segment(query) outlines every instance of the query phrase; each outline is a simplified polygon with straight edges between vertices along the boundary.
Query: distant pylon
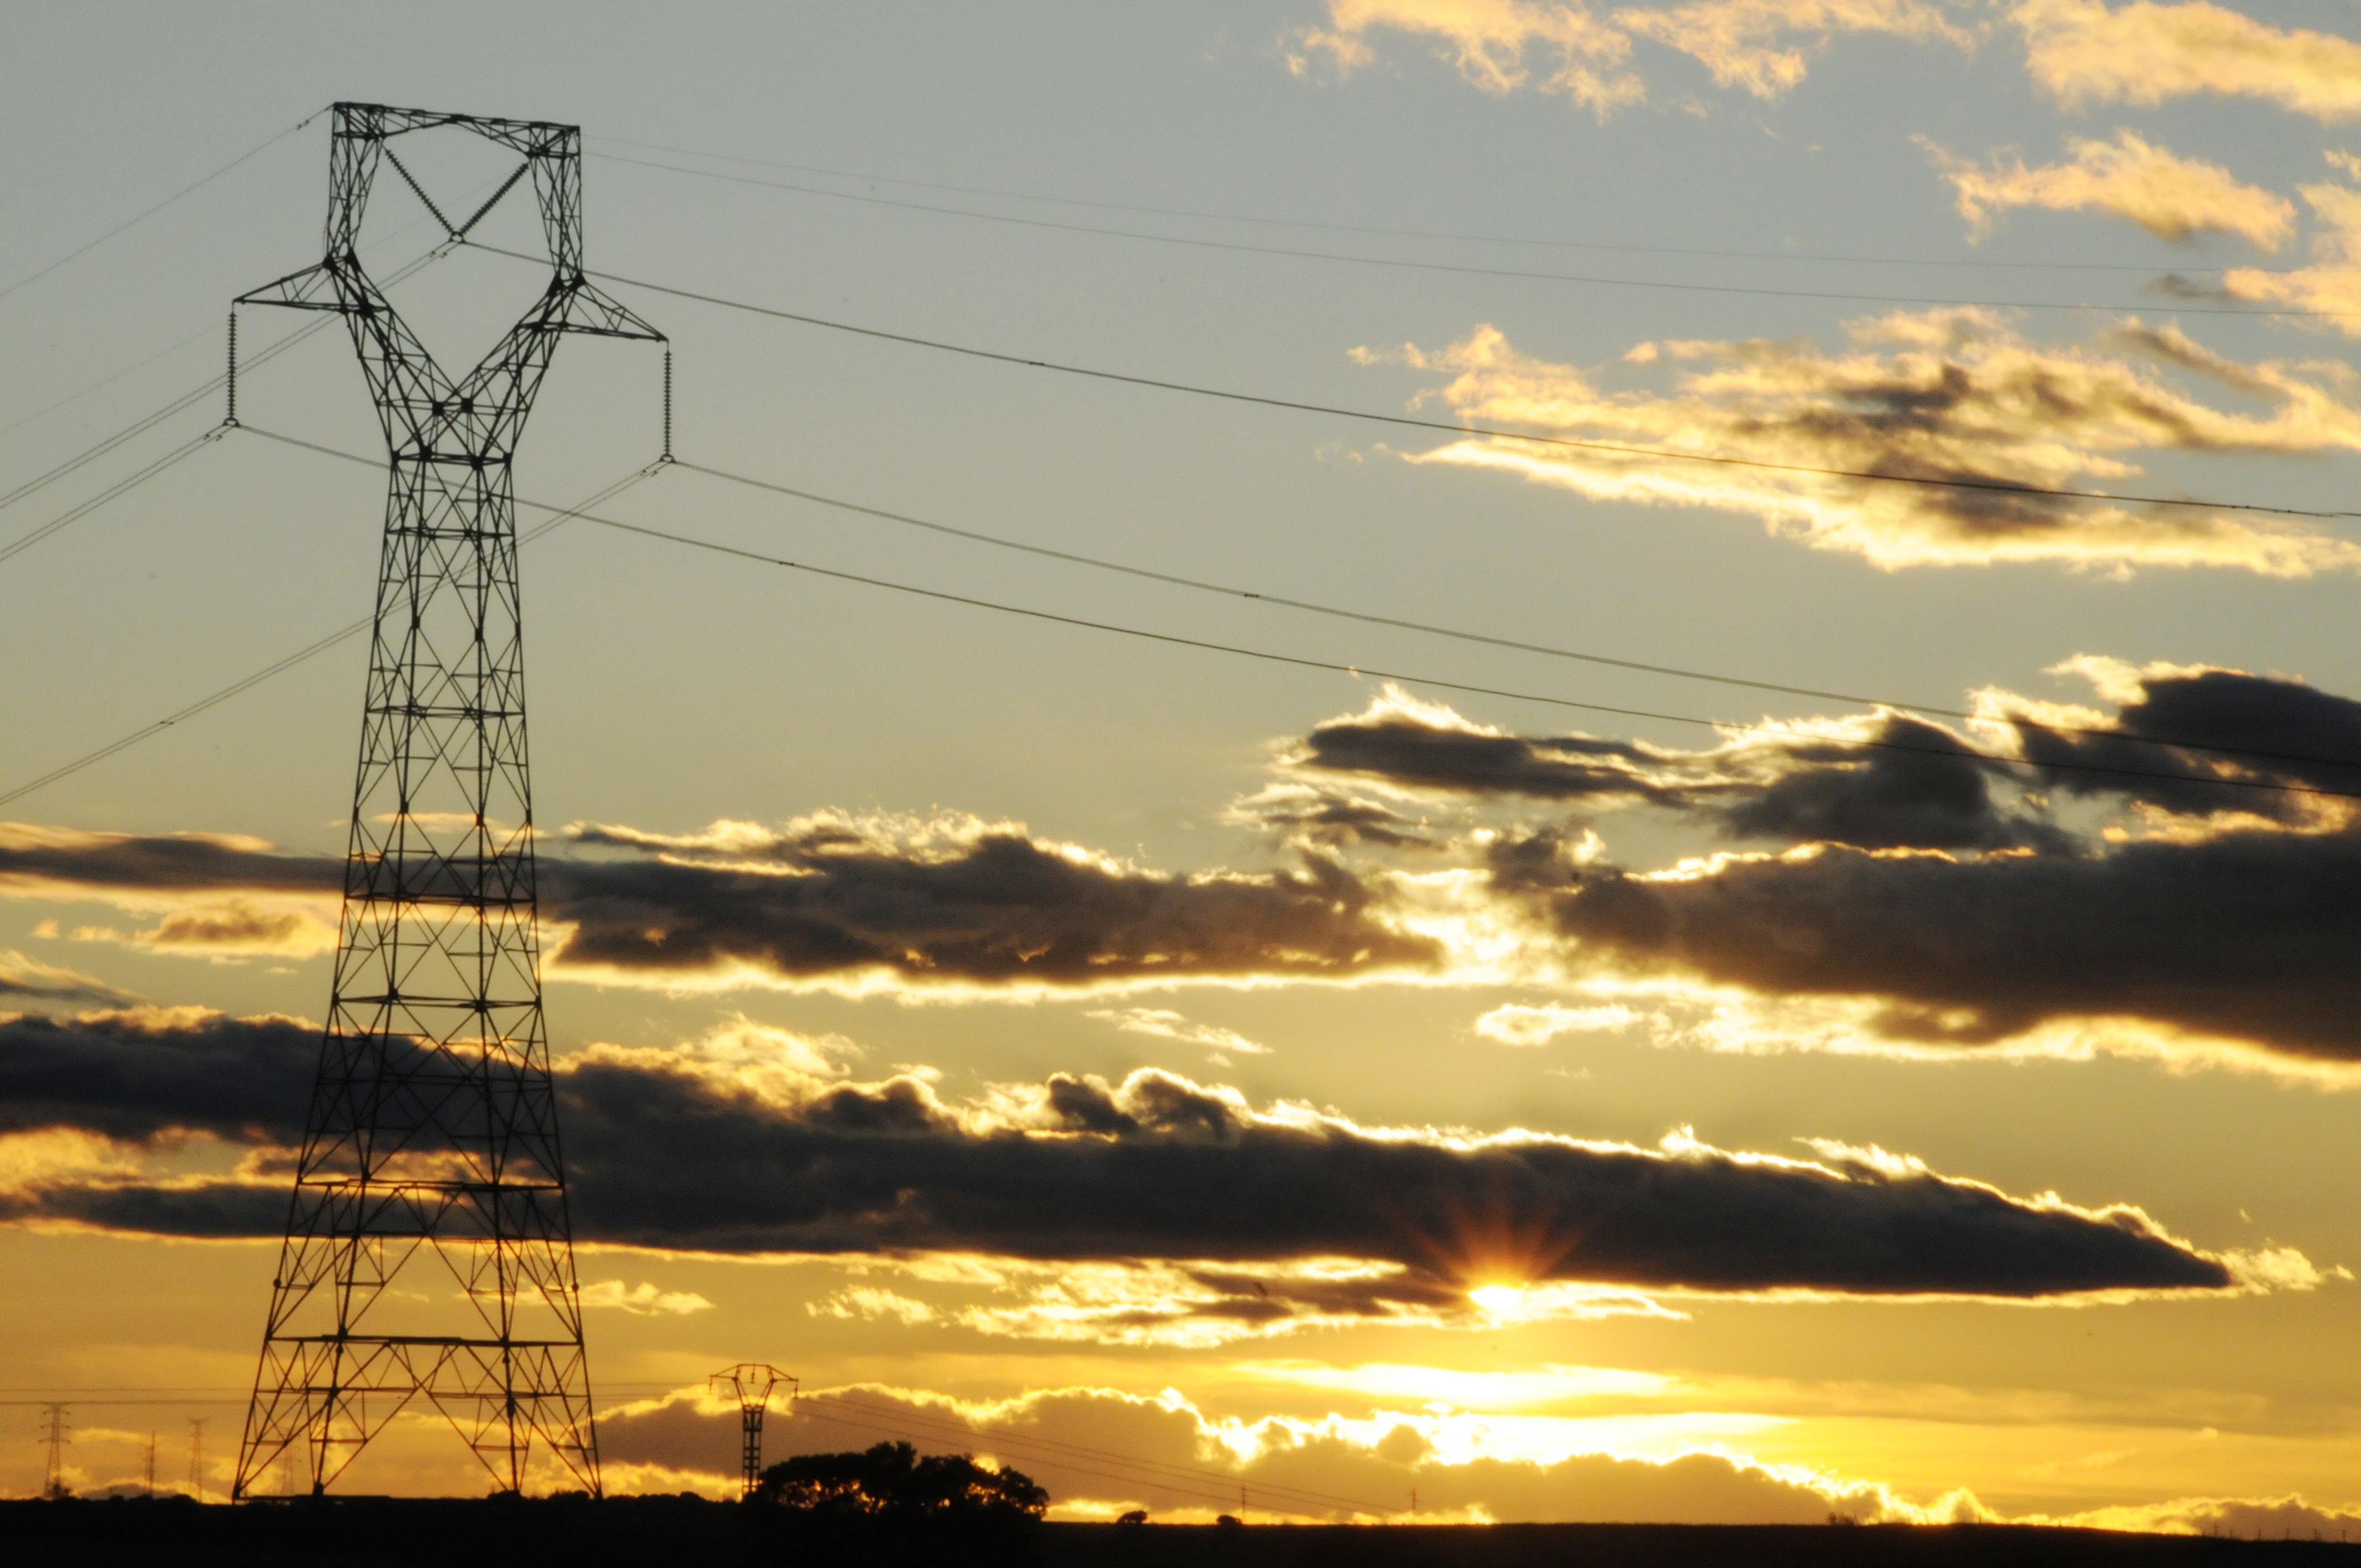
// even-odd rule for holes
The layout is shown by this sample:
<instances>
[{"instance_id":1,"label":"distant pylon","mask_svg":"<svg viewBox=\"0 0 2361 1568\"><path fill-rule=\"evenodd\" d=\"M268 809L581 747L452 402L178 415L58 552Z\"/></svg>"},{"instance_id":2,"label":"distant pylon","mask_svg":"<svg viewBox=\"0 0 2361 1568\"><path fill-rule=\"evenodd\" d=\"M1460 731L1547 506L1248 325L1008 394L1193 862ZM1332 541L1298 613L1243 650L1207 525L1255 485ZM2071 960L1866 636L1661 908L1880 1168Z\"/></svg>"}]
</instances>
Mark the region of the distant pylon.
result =
<instances>
[{"instance_id":1,"label":"distant pylon","mask_svg":"<svg viewBox=\"0 0 2361 1568\"><path fill-rule=\"evenodd\" d=\"M63 1449L69 1440L70 1428L65 1419L66 1406L60 1402L52 1402L46 1407L43 1439L47 1446L47 1459L42 1496L53 1499L64 1497Z\"/></svg>"},{"instance_id":2,"label":"distant pylon","mask_svg":"<svg viewBox=\"0 0 2361 1568\"><path fill-rule=\"evenodd\" d=\"M156 1478L157 1433L151 1430L151 1434L146 1455L144 1492L146 1496L152 1498L155 1493Z\"/></svg>"},{"instance_id":3,"label":"distant pylon","mask_svg":"<svg viewBox=\"0 0 2361 1568\"><path fill-rule=\"evenodd\" d=\"M712 1376L711 1380L717 1390L726 1390L736 1398L741 1412L742 1497L752 1496L759 1483L762 1467L762 1432L769 1398L781 1382L787 1385L790 1401L800 1388L797 1378L766 1364L741 1364Z\"/></svg>"},{"instance_id":4,"label":"distant pylon","mask_svg":"<svg viewBox=\"0 0 2361 1568\"><path fill-rule=\"evenodd\" d=\"M205 1494L203 1464L203 1431L212 1418L191 1418L188 1422L191 1432L190 1478L199 1504L205 1501Z\"/></svg>"},{"instance_id":5,"label":"distant pylon","mask_svg":"<svg viewBox=\"0 0 2361 1568\"><path fill-rule=\"evenodd\" d=\"M232 1491L242 1498L291 1443L308 1446L313 1493L323 1493L403 1408L422 1398L446 1418L501 1490L522 1491L536 1447L556 1462L558 1485L599 1493L600 1480L579 1295L543 1009L511 458L560 336L572 332L661 342L663 336L583 276L580 133L575 126L340 103L334 109L325 258L238 302L340 313L355 343L390 449L390 478L340 930L323 1048ZM456 243L521 182L534 191L553 269L546 291L473 370L446 375L361 267L356 247L372 182L388 164ZM392 140L440 130L482 137L522 160L486 202L455 225L395 153ZM397 1292L395 1277L422 1255L435 1278Z\"/></svg>"}]
</instances>

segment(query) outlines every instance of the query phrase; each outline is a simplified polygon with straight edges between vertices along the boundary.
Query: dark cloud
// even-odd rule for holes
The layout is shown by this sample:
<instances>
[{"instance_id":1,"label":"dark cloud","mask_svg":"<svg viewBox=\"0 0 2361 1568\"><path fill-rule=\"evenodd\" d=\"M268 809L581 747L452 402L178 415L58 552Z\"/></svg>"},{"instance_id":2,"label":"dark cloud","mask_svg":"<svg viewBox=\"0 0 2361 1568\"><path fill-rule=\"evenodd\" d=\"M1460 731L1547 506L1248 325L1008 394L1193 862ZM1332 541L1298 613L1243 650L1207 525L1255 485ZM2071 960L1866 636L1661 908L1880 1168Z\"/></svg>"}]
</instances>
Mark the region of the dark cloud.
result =
<instances>
[{"instance_id":1,"label":"dark cloud","mask_svg":"<svg viewBox=\"0 0 2361 1568\"><path fill-rule=\"evenodd\" d=\"M795 1093L724 1066L662 1053L599 1047L569 1060L560 1073L577 1233L581 1239L728 1253L887 1254L951 1251L1038 1261L1180 1259L1235 1268L1333 1256L1369 1260L1455 1288L1494 1278L1741 1292L1795 1288L1869 1295L1952 1293L2025 1299L2119 1288L2217 1289L2235 1283L2227 1265L2164 1235L2134 1210L2075 1210L1918 1170L1860 1163L1784 1162L1684 1144L1661 1151L1521 1133L1479 1139L1362 1128L1334 1116L1253 1112L1237 1094L1147 1069L1119 1085L1055 1078L1020 1115L946 1108L917 1079L863 1084L803 1080ZM36 1034L18 1121L129 1133L173 1125L266 1128L282 1139L291 1115L285 1090L242 1111L189 1069L221 1026L107 1037L124 1063L73 1094L53 1087L56 1037ZM55 1186L16 1193L5 1213L172 1234L275 1234L284 1205L256 1201L269 1189L239 1184ZM277 1077L309 1082L293 1035L276 1039ZM240 1074L273 1052L241 1046L226 1054ZM194 1102L185 1113L160 1104L176 1087Z\"/></svg>"},{"instance_id":2,"label":"dark cloud","mask_svg":"<svg viewBox=\"0 0 2361 1568\"><path fill-rule=\"evenodd\" d=\"M69 1021L37 1015L0 1018L0 1133L65 1124L126 1142L149 1142L176 1132L203 1132L236 1140L284 1145L299 1141L321 1047L319 1026L284 1018L158 1017L134 1013L94 1015Z\"/></svg>"},{"instance_id":3,"label":"dark cloud","mask_svg":"<svg viewBox=\"0 0 2361 1568\"><path fill-rule=\"evenodd\" d=\"M1745 736L1708 751L1687 751L1579 735L1521 736L1477 727L1447 709L1422 705L1390 693L1364 714L1324 721L1287 758L1292 768L1376 779L1398 788L1479 799L1509 796L1609 807L1647 805L1695 814L1730 836L1790 843L1833 841L1867 849L1912 848L1988 850L2062 845L2065 837L2036 818L2004 807L1991 786L1999 765L1938 724L1887 711L1826 734Z\"/></svg>"},{"instance_id":4,"label":"dark cloud","mask_svg":"<svg viewBox=\"0 0 2361 1568\"><path fill-rule=\"evenodd\" d=\"M1929 721L1889 713L1861 741L1785 742L1756 756L1775 759L1766 783L1728 787L1709 808L1730 836L1793 843L1832 843L1869 850L1909 848L1983 850L2035 846L2059 850L2067 844L2066 835L2029 816L2003 809L1991 788L1995 765L1949 730Z\"/></svg>"},{"instance_id":5,"label":"dark cloud","mask_svg":"<svg viewBox=\"0 0 2361 1568\"><path fill-rule=\"evenodd\" d=\"M1668 965L1768 994L1860 995L1885 1002L1888 1031L1909 1037L1989 1044L2052 1019L2125 1015L2323 1059L2361 1060L2361 836L2257 829L2186 840L2139 840L2089 856L1880 857L1834 846L1808 858L1731 858L1707 873L1661 881L1614 872L1573 874L1561 889L1527 876L1560 933L1633 966Z\"/></svg>"},{"instance_id":6,"label":"dark cloud","mask_svg":"<svg viewBox=\"0 0 2361 1568\"><path fill-rule=\"evenodd\" d=\"M1012 830L983 830L939 848L918 848L874 836L779 839L722 858L646 847L631 861L544 862L548 916L575 927L561 953L565 965L686 977L741 968L786 981L885 975L902 982L1086 987L1163 978L1334 977L1431 967L1442 958L1438 945L1383 923L1386 891L1325 856L1306 853L1293 871L1187 876L1145 872L1030 839Z\"/></svg>"},{"instance_id":7,"label":"dark cloud","mask_svg":"<svg viewBox=\"0 0 2361 1568\"><path fill-rule=\"evenodd\" d=\"M1512 795L1544 800L1673 804L1686 800L1686 791L1654 775L1656 768L1676 760L1637 745L1580 735L1523 737L1474 726L1447 710L1410 705L1393 696L1361 715L1325 721L1313 729L1288 762L1298 768L1378 779L1395 786L1460 795Z\"/></svg>"},{"instance_id":8,"label":"dark cloud","mask_svg":"<svg viewBox=\"0 0 2361 1568\"><path fill-rule=\"evenodd\" d=\"M1272 785L1235 803L1224 816L1228 822L1257 828L1284 839L1300 840L1336 850L1360 845L1405 850L1444 848L1447 840L1432 835L1423 824L1381 803L1313 785L1283 784Z\"/></svg>"},{"instance_id":9,"label":"dark cloud","mask_svg":"<svg viewBox=\"0 0 2361 1568\"><path fill-rule=\"evenodd\" d=\"M55 883L62 886L122 892L196 893L230 889L303 894L341 894L345 879L344 860L280 854L257 840L201 834L144 835L86 833L0 823L0 883Z\"/></svg>"},{"instance_id":10,"label":"dark cloud","mask_svg":"<svg viewBox=\"0 0 2361 1568\"><path fill-rule=\"evenodd\" d=\"M2070 732L2049 727L2020 707L2001 705L2019 733L2022 754L2044 767L2048 784L2070 794L2121 795L2182 815L2237 811L2285 820L2300 820L2322 809L2320 796L2255 789L2233 781L2255 781L2335 792L2361 792L2361 702L2323 692L2301 681L2223 669L2141 672L2105 733Z\"/></svg>"},{"instance_id":11,"label":"dark cloud","mask_svg":"<svg viewBox=\"0 0 2361 1568\"><path fill-rule=\"evenodd\" d=\"M879 827L823 818L775 832L739 829L697 838L669 838L618 828L579 828L577 842L617 858L544 856L539 865L543 919L572 929L555 963L678 982L744 973L782 981L1086 988L1164 979L1334 978L1435 968L1441 946L1387 923L1388 886L1310 850L1290 870L1184 875L1159 872L972 822ZM273 853L246 841L196 836L141 837L21 830L0 836L0 881L100 895L342 893L342 862ZM195 910L167 920L157 938L253 943L287 935L266 911Z\"/></svg>"}]
</instances>

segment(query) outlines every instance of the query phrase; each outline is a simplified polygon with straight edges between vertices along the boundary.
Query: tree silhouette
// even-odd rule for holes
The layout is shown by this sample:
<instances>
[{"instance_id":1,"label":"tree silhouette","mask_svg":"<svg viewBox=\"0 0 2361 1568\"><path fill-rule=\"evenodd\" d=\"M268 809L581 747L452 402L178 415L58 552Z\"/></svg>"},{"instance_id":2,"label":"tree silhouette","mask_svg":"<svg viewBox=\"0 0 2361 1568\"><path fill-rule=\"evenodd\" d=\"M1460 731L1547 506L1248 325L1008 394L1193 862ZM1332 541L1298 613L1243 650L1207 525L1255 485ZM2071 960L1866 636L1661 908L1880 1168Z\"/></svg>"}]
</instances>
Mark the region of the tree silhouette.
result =
<instances>
[{"instance_id":1,"label":"tree silhouette","mask_svg":"<svg viewBox=\"0 0 2361 1568\"><path fill-rule=\"evenodd\" d=\"M889 1521L979 1525L1027 1523L1040 1519L1049 1503L1048 1491L1014 1468L990 1469L965 1454L920 1456L908 1442L886 1442L862 1452L799 1455L766 1468L760 1479L753 1500L804 1514L843 1519L870 1518Z\"/></svg>"}]
</instances>

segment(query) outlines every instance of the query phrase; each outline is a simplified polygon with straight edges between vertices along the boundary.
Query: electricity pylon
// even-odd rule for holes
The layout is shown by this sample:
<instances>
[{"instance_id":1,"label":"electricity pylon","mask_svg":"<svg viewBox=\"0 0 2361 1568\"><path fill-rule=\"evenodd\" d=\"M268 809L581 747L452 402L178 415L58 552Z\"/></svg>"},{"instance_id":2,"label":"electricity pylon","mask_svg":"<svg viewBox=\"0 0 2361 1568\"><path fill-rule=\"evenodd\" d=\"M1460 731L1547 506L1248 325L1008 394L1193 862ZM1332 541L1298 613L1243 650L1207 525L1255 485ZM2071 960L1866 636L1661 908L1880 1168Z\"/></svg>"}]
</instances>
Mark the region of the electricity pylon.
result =
<instances>
[{"instance_id":1,"label":"electricity pylon","mask_svg":"<svg viewBox=\"0 0 2361 1568\"><path fill-rule=\"evenodd\" d=\"M340 103L334 109L325 258L237 302L341 313L357 352L389 446L390 477L340 928L324 1037L233 1492L242 1498L291 1443L308 1446L313 1493L324 1492L399 1412L422 1398L447 1420L503 1490L522 1491L536 1446L556 1461L564 1485L598 1494L600 1479L566 1184L543 1010L511 472L513 451L560 336L571 332L662 342L663 335L584 279L578 127ZM436 363L362 268L355 249L372 184L388 164L456 242L512 190L530 180L554 269L546 291L476 367L455 378ZM438 130L473 133L521 157L519 167L466 222L454 225L395 153L394 139Z\"/></svg>"},{"instance_id":2,"label":"electricity pylon","mask_svg":"<svg viewBox=\"0 0 2361 1568\"><path fill-rule=\"evenodd\" d=\"M800 1386L797 1379L767 1364L741 1364L710 1376L717 1392L725 1390L736 1398L741 1412L742 1497L751 1497L759 1485L762 1467L762 1435L768 1401L780 1382L787 1385L791 1401Z\"/></svg>"}]
</instances>

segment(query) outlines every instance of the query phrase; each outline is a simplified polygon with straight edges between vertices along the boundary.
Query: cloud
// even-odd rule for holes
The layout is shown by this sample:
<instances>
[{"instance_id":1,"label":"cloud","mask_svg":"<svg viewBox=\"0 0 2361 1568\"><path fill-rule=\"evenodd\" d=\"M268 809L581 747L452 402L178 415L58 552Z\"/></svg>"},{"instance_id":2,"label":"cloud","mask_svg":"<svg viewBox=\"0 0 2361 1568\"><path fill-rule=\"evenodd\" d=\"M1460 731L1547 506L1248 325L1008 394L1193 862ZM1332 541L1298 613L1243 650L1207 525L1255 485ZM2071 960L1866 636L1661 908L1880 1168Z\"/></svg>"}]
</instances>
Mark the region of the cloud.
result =
<instances>
[{"instance_id":1,"label":"cloud","mask_svg":"<svg viewBox=\"0 0 2361 1568\"><path fill-rule=\"evenodd\" d=\"M1118 1030L1204 1047L1214 1051L1254 1055L1268 1054L1270 1048L1225 1027L1191 1021L1174 1010L1136 1007L1092 1012L1088 1016L1114 1023Z\"/></svg>"},{"instance_id":2,"label":"cloud","mask_svg":"<svg viewBox=\"0 0 2361 1568\"><path fill-rule=\"evenodd\" d=\"M34 959L16 950L0 950L0 1005L16 1000L126 1003L135 1000L131 995L93 978Z\"/></svg>"},{"instance_id":3,"label":"cloud","mask_svg":"<svg viewBox=\"0 0 2361 1568\"><path fill-rule=\"evenodd\" d=\"M63 1126L128 1143L149 1144L181 1133L204 1133L233 1141L289 1145L300 1142L306 1106L320 1055L320 1026L282 1016L232 1018L194 1009L141 1009L92 1014L68 1021L38 1015L0 1016L0 1134Z\"/></svg>"},{"instance_id":4,"label":"cloud","mask_svg":"<svg viewBox=\"0 0 2361 1568\"><path fill-rule=\"evenodd\" d=\"M1521 1047L1539 1047L1565 1034L1616 1031L1642 1021L1642 1014L1621 1003L1573 1008L1555 1003L1537 1005L1505 1003L1479 1015L1473 1026L1478 1035L1504 1045Z\"/></svg>"},{"instance_id":5,"label":"cloud","mask_svg":"<svg viewBox=\"0 0 2361 1568\"><path fill-rule=\"evenodd\" d=\"M2025 35L2032 78L2070 108L2101 101L2155 105L2177 97L2204 93L2259 98L2325 123L2361 116L2361 43L2308 29L2279 29L2211 3L2159 4L2147 0L2111 8L2101 0L2023 0L2010 15Z\"/></svg>"},{"instance_id":6,"label":"cloud","mask_svg":"<svg viewBox=\"0 0 2361 1568\"><path fill-rule=\"evenodd\" d=\"M2361 1530L2361 1510L2317 1505L2294 1493L2274 1498L2184 1497L2158 1503L2110 1506L2039 1521L2081 1529L2217 1536L2257 1540L2346 1539L2347 1533Z\"/></svg>"},{"instance_id":7,"label":"cloud","mask_svg":"<svg viewBox=\"0 0 2361 1568\"><path fill-rule=\"evenodd\" d=\"M596 1046L558 1069L577 1239L665 1250L817 1255L978 1255L1044 1264L1170 1262L1188 1266L1211 1293L1206 1314L1298 1315L1286 1289L1319 1316L1469 1310L1469 1290L1498 1283L1737 1294L1813 1292L1870 1297L1966 1296L2027 1300L2129 1291L2215 1291L2248 1285L2233 1262L2172 1237L2135 1207L2080 1208L2050 1195L2027 1199L1883 1157L1784 1157L1724 1151L1676 1134L1657 1148L1511 1130L1488 1135L1359 1124L1339 1114L1284 1104L1257 1111L1235 1091L1145 1068L1117 1084L1062 1075L978 1105L951 1105L910 1074L872 1082L815 1078L684 1053ZM16 1122L137 1137L181 1126L258 1130L283 1143L291 1096L280 1084L245 1107L225 1102L225 1087L251 1080L252 1049L228 1051L232 1072L191 1072L228 1025L212 1020L106 1037L117 1065L64 1091L42 1067L58 1055L38 1034ZM59 1181L0 1197L6 1219L198 1236L273 1236L284 1221L284 1188L257 1176L218 1180ZM1322 1277L1331 1259L1381 1267ZM274 1077L301 1085L309 1079L290 1061Z\"/></svg>"},{"instance_id":8,"label":"cloud","mask_svg":"<svg viewBox=\"0 0 2361 1568\"><path fill-rule=\"evenodd\" d=\"M1888 711L1850 718L1790 720L1764 734L1732 729L1719 746L1696 751L1584 735L1523 736L1469 720L1446 706L1422 701L1389 685L1364 713L1323 721L1281 756L1283 765L1301 772L1346 773L1399 791L1477 801L1511 797L1608 809L1644 805L1696 815L1732 837L1788 842L1837 842L1865 848L2003 849L2060 842L2056 829L2003 805L1990 786L1996 763L1962 738L1930 721Z\"/></svg>"},{"instance_id":9,"label":"cloud","mask_svg":"<svg viewBox=\"0 0 2361 1568\"><path fill-rule=\"evenodd\" d=\"M1528 356L1489 324L1444 350L1355 351L1361 363L1398 362L1444 378L1416 401L1440 400L1460 418L1554 436L1773 466L1747 467L1631 452L1545 447L1505 438L1463 437L1407 460L1489 468L1602 500L1711 508L1757 516L1773 535L1861 557L1882 568L2042 562L2122 573L2139 566L2220 566L2290 578L2361 566L2361 545L2301 523L2193 509L2092 502L1971 486L2112 488L2138 481L2137 457L2153 453L2313 455L2361 448L2361 415L2341 395L2348 375L2272 361L2246 367L2211 354L2175 329L2124 320L2092 348L2031 345L1989 310L1952 307L1853 322L1847 351L1831 355L1797 341L1649 343L1625 356L1632 375L1670 374L1670 390L1604 389L1581 368ZM2252 413L2214 406L2190 389L2210 383L2263 409Z\"/></svg>"},{"instance_id":10,"label":"cloud","mask_svg":"<svg viewBox=\"0 0 2361 1568\"><path fill-rule=\"evenodd\" d=\"M1329 26L1299 28L1287 59L1290 69L1301 75L1316 55L1343 73L1365 67L1376 59L1368 35L1384 29L1436 39L1465 80L1488 93L1504 94L1526 87L1567 97L1601 118L1646 99L1647 82L1630 65L1640 39L1665 46L1703 64L1719 87L1741 89L1762 100L1777 99L1806 78L1808 55L1839 34L1877 33L1971 47L1973 38L1926 0L1702 0L1669 6L1628 5L1598 12L1585 5L1547 0L1329 0Z\"/></svg>"},{"instance_id":11,"label":"cloud","mask_svg":"<svg viewBox=\"0 0 2361 1568\"><path fill-rule=\"evenodd\" d=\"M646 1280L628 1288L621 1279L614 1279L582 1285L579 1298L584 1308L619 1310L634 1316L685 1316L713 1309L713 1302L695 1292L665 1292Z\"/></svg>"},{"instance_id":12,"label":"cloud","mask_svg":"<svg viewBox=\"0 0 2361 1568\"><path fill-rule=\"evenodd\" d=\"M1290 67L1301 73L1312 54L1323 54L1339 71L1354 70L1374 60L1366 34L1385 27L1439 38L1464 79L1486 92L1503 94L1529 85L1570 98L1602 118L1645 97L1642 80L1623 68L1633 49L1630 34L1599 19L1585 5L1527 0L1330 0L1330 27L1301 28L1296 38L1301 51L1290 55ZM1538 82L1528 54L1540 58Z\"/></svg>"},{"instance_id":13,"label":"cloud","mask_svg":"<svg viewBox=\"0 0 2361 1568\"><path fill-rule=\"evenodd\" d=\"M686 984L733 979L848 989L1101 990L1195 980L1335 979L1429 969L1442 957L1436 944L1388 923L1388 890L1324 856L1305 854L1292 872L1166 874L968 817L917 823L822 816L771 830L726 824L703 836L670 838L602 827L572 829L576 842L627 851L629 860L544 861L554 920L566 930L556 962L574 972Z\"/></svg>"},{"instance_id":14,"label":"cloud","mask_svg":"<svg viewBox=\"0 0 2361 1568\"><path fill-rule=\"evenodd\" d=\"M722 822L697 835L664 835L609 826L577 827L568 836L589 854L540 858L541 915L552 933L552 975L680 988L758 984L865 993L1096 992L1195 981L1334 980L1429 971L1444 959L1441 946L1391 918L1392 888L1307 847L1290 871L1170 874L972 817L887 818L820 814L774 828ZM97 899L170 912L163 924L132 940L193 945L214 951L316 951L316 917L301 911L291 925L248 906L254 895L340 894L342 861L277 853L260 841L195 835L138 836L0 826L0 895Z\"/></svg>"},{"instance_id":15,"label":"cloud","mask_svg":"<svg viewBox=\"0 0 2361 1568\"><path fill-rule=\"evenodd\" d=\"M1106 1519L1137 1506L1170 1523L1241 1511L1237 1488L1246 1486L1245 1518L1407 1519L1414 1489L1420 1522L1656 1521L1705 1524L1823 1522L1832 1511L1860 1519L1926 1522L1991 1517L1965 1492L1918 1504L1878 1486L1703 1452L1642 1459L1593 1451L1536 1458L1499 1454L1479 1419L1421 1409L1359 1416L1211 1418L1176 1391L1152 1398L1096 1387L1049 1388L1002 1400L964 1400L924 1390L862 1384L815 1390L773 1412L765 1426L766 1453L827 1452L846 1447L849 1436L908 1436L924 1450L983 1453L1021 1468L1050 1489L1055 1518ZM728 1482L737 1433L735 1409L691 1391L600 1414L602 1460L709 1475L717 1495Z\"/></svg>"},{"instance_id":16,"label":"cloud","mask_svg":"<svg viewBox=\"0 0 2361 1568\"><path fill-rule=\"evenodd\" d=\"M2236 234L2264 250L2277 250L2292 233L2296 210L2283 196L2239 182L2220 165L2180 157L2124 128L2114 143L2078 137L2069 141L2070 159L2061 163L2028 168L2020 158L2004 166L1996 157L1989 169L1956 157L1922 137L1918 138L1957 192L1958 208L1977 238L1988 232L1999 214L2012 208L2038 207L2058 211L2100 211L2129 219L2163 239L2180 242L2208 231Z\"/></svg>"},{"instance_id":17,"label":"cloud","mask_svg":"<svg viewBox=\"0 0 2361 1568\"><path fill-rule=\"evenodd\" d=\"M2319 229L2312 241L2314 266L2279 270L2248 267L2231 269L2221 279L2224 296L2318 313L2303 324L2343 331L2347 336L2361 335L2361 192L2348 186L2321 183L2299 187Z\"/></svg>"},{"instance_id":18,"label":"cloud","mask_svg":"<svg viewBox=\"0 0 2361 1568\"><path fill-rule=\"evenodd\" d=\"M1334 850L1368 846L1394 849L1436 849L1444 842L1431 834L1424 819L1415 819L1383 803L1315 784L1280 782L1235 802L1222 816L1225 824L1247 828L1291 842Z\"/></svg>"}]
</instances>

